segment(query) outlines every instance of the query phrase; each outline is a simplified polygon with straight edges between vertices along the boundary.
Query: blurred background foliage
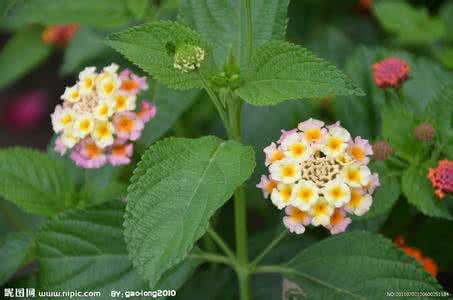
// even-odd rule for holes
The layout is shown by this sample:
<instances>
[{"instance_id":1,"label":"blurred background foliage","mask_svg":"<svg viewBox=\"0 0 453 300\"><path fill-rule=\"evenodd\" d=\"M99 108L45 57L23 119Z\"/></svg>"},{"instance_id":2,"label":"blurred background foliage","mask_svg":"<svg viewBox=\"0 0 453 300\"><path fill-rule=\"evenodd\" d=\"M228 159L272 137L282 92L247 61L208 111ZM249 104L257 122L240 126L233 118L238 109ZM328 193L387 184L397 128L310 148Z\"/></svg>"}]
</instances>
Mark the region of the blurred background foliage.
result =
<instances>
[{"instance_id":1,"label":"blurred background foliage","mask_svg":"<svg viewBox=\"0 0 453 300\"><path fill-rule=\"evenodd\" d=\"M301 121L311 117L331 122L338 120L354 135L359 135L372 141L383 140L388 142L400 158L406 159L406 165L397 168L390 162L375 162L372 168L380 171L382 187L378 190L370 213L354 221L351 230L365 230L381 233L392 239L403 235L408 244L419 249L437 262L439 269L438 280L453 293L453 220L453 200L450 196L441 201L435 198L425 176L428 167L435 165L432 144L421 143L413 138L413 130L420 122L431 122L435 128L442 151L435 157L453 159L453 94L447 90L453 81L453 0L412 1L368 0L292 0L289 7L288 39L313 51L319 56L334 63L348 74L367 93L365 97L330 97L313 101L287 101L274 106L258 107L246 105L243 115L243 134L245 142L254 146L257 157L257 167L254 175L248 182L249 227L252 233L250 244L252 255L269 242L279 226L281 218L255 187L264 169L262 149L280 136L280 130L294 128ZM103 42L105 36L129 26L159 19L178 19L179 0L81 0L68 2L59 0L1 0L0 9L0 147L23 146L45 150L52 148L52 133L49 115L60 99L65 87L75 80L78 73L87 65L104 66L112 61L142 73ZM199 91L177 92L150 80L150 88L145 97L158 106L158 115L144 130L136 158L150 145L164 136L198 137L209 134L226 136L209 99ZM11 270L21 265L29 268L34 246L29 243L29 232L38 229L43 218L30 215L0 198L0 261L9 261ZM73 174L82 194L100 199L123 193L133 167L126 167L113 170L80 171L68 160L63 159L65 165ZM410 79L399 91L400 95L383 92L374 83L371 69L375 61L394 55L405 60L410 64ZM217 299L216 291L227 291L234 282L232 273L221 268L203 270L183 287L180 296L190 293L192 299ZM277 248L276 255L266 258L271 262L291 257L291 253L325 237L326 232L314 230L303 235L288 238ZM273 274L254 282L257 300L281 293L280 280L276 285ZM232 208L230 203L214 217L222 222L222 234L232 241L233 227ZM50 25L76 24L74 32L62 42L65 36L58 35L56 40L46 41L45 34ZM18 250L14 260L1 251L9 243L14 243ZM91 193L96 185L109 186L112 192L101 195ZM12 282L32 278L16 273ZM7 279L0 271L0 285ZM398 103L402 94L406 103ZM222 295L226 300L235 295Z\"/></svg>"}]
</instances>

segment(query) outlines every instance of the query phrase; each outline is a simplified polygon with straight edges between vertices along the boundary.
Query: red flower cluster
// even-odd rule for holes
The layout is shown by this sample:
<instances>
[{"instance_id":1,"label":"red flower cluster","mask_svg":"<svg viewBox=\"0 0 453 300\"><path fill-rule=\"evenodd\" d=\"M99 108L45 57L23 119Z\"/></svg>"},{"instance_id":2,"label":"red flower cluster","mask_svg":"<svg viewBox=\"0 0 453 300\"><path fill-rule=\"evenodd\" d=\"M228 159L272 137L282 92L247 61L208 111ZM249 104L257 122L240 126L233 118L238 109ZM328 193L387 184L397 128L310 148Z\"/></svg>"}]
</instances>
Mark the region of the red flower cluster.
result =
<instances>
[{"instance_id":1,"label":"red flower cluster","mask_svg":"<svg viewBox=\"0 0 453 300\"><path fill-rule=\"evenodd\" d=\"M401 84L403 82L409 78L409 74L410 68L408 64L403 60L393 57L388 58L378 62L373 65L373 72L374 80L376 84L379 88L384 88L389 87L398 88Z\"/></svg>"},{"instance_id":2,"label":"red flower cluster","mask_svg":"<svg viewBox=\"0 0 453 300\"><path fill-rule=\"evenodd\" d=\"M438 273L438 267L436 263L433 259L429 257L423 256L422 252L419 249L413 248L405 244L405 241L403 237L400 236L395 239L395 244L401 248L406 254L413 257L419 262L423 265L424 269L428 272L434 277L436 277Z\"/></svg>"},{"instance_id":3,"label":"red flower cluster","mask_svg":"<svg viewBox=\"0 0 453 300\"><path fill-rule=\"evenodd\" d=\"M60 25L48 26L42 34L42 38L43 42L54 45L58 47L64 47L73 37L77 31L80 25L74 24L68 24L66 25Z\"/></svg>"},{"instance_id":4,"label":"red flower cluster","mask_svg":"<svg viewBox=\"0 0 453 300\"><path fill-rule=\"evenodd\" d=\"M432 183L432 185L436 188L435 193L438 198L442 198L445 196L445 192L453 192L453 161L447 160L441 160L436 168L430 168L429 170L428 177Z\"/></svg>"},{"instance_id":5,"label":"red flower cluster","mask_svg":"<svg viewBox=\"0 0 453 300\"><path fill-rule=\"evenodd\" d=\"M358 6L361 11L368 12L370 9L373 3L373 0L359 0Z\"/></svg>"}]
</instances>

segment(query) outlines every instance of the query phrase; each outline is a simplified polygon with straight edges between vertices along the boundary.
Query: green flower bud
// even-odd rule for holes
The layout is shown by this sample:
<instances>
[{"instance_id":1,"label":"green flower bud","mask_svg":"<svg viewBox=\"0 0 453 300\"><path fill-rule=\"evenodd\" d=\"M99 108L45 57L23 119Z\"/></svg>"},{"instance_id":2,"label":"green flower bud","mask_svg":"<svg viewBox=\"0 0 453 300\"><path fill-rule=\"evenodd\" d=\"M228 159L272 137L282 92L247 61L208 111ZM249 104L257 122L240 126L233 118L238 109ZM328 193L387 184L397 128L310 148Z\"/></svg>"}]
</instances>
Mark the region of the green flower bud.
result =
<instances>
[{"instance_id":1,"label":"green flower bud","mask_svg":"<svg viewBox=\"0 0 453 300\"><path fill-rule=\"evenodd\" d=\"M193 71L199 68L201 64L205 58L205 51L200 47L188 44L186 44L177 48L174 58L174 68L186 73Z\"/></svg>"}]
</instances>

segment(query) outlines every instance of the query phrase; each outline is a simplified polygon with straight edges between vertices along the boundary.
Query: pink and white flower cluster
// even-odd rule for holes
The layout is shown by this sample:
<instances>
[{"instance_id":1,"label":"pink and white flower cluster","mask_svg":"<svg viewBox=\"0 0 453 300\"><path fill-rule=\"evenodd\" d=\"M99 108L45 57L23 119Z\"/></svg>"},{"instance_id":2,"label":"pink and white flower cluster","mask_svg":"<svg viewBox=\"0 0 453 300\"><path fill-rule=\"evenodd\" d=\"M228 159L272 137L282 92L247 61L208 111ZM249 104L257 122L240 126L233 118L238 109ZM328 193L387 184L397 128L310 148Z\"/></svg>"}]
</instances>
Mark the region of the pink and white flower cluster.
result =
<instances>
[{"instance_id":1,"label":"pink and white flower cluster","mask_svg":"<svg viewBox=\"0 0 453 300\"><path fill-rule=\"evenodd\" d=\"M378 174L372 174L367 166L373 153L372 149L368 141L359 137L352 139L350 133L338 123L326 127L323 121L312 119L299 123L298 128L287 131L282 130L282 134L277 143L273 143L264 149L266 156L265 164L269 170L269 176L263 175L257 187L261 189L265 198L270 197L273 204L279 209L285 209L286 216L282 219L285 225L291 232L301 234L305 231L305 227L311 224L315 226L321 225L330 230L332 234L343 232L352 221L346 214L361 216L368 211L372 203L372 195L379 182Z\"/></svg>"},{"instance_id":2,"label":"pink and white flower cluster","mask_svg":"<svg viewBox=\"0 0 453 300\"><path fill-rule=\"evenodd\" d=\"M133 152L133 142L139 138L146 123L156 115L156 107L147 101L143 100L140 110L136 111L136 106L137 97L140 92L149 89L145 77L139 77L126 68L118 74L118 65L112 64L98 73L95 67L87 67L80 74L76 84L67 88L62 96L63 104L57 106L51 117L54 131L58 136L55 143L55 150L63 156L68 150L72 150L70 157L77 165L83 168L99 168L108 163L114 166L128 164L131 160Z\"/></svg>"}]
</instances>

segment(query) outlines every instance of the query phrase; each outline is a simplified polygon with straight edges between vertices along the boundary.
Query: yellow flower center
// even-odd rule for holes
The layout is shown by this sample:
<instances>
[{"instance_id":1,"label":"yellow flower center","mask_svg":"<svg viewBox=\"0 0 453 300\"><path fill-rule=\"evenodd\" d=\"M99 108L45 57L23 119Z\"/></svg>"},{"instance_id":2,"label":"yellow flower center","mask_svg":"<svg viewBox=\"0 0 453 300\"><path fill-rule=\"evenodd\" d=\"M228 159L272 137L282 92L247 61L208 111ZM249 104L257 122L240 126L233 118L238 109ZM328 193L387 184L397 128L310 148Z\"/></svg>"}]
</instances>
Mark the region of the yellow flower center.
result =
<instances>
[{"instance_id":1,"label":"yellow flower center","mask_svg":"<svg viewBox=\"0 0 453 300\"><path fill-rule=\"evenodd\" d=\"M303 144L299 143L292 145L290 150L294 156L300 156L304 154L305 150L305 146Z\"/></svg>"},{"instance_id":2,"label":"yellow flower center","mask_svg":"<svg viewBox=\"0 0 453 300\"><path fill-rule=\"evenodd\" d=\"M104 92L107 94L111 94L113 91L115 86L114 85L112 82L109 82L105 84L104 87Z\"/></svg>"},{"instance_id":3,"label":"yellow flower center","mask_svg":"<svg viewBox=\"0 0 453 300\"><path fill-rule=\"evenodd\" d=\"M314 194L312 189L305 187L304 187L300 189L298 194L298 198L302 199L304 202L308 202L313 195Z\"/></svg>"},{"instance_id":4,"label":"yellow flower center","mask_svg":"<svg viewBox=\"0 0 453 300\"><path fill-rule=\"evenodd\" d=\"M332 215L330 219L330 223L331 225L335 225L343 221L344 217L343 216L337 208Z\"/></svg>"},{"instance_id":5,"label":"yellow flower center","mask_svg":"<svg viewBox=\"0 0 453 300\"><path fill-rule=\"evenodd\" d=\"M314 128L312 129L308 129L304 134L306 139L310 141L316 141L320 139L321 135L321 130L318 128Z\"/></svg>"},{"instance_id":6,"label":"yellow flower center","mask_svg":"<svg viewBox=\"0 0 453 300\"><path fill-rule=\"evenodd\" d=\"M71 115L67 115L63 117L61 121L63 125L67 125L73 121L73 119Z\"/></svg>"},{"instance_id":7,"label":"yellow flower center","mask_svg":"<svg viewBox=\"0 0 453 300\"><path fill-rule=\"evenodd\" d=\"M80 130L85 131L89 130L91 123L91 121L89 120L83 120L82 122L81 120L80 127L79 125Z\"/></svg>"},{"instance_id":8,"label":"yellow flower center","mask_svg":"<svg viewBox=\"0 0 453 300\"><path fill-rule=\"evenodd\" d=\"M126 97L123 95L119 95L117 96L116 96L115 100L115 104L118 109L124 108L126 105Z\"/></svg>"},{"instance_id":9,"label":"yellow flower center","mask_svg":"<svg viewBox=\"0 0 453 300\"><path fill-rule=\"evenodd\" d=\"M110 131L107 125L102 125L98 127L97 132L98 136L103 137L105 137L109 135Z\"/></svg>"},{"instance_id":10,"label":"yellow flower center","mask_svg":"<svg viewBox=\"0 0 453 300\"><path fill-rule=\"evenodd\" d=\"M327 213L328 207L326 203L320 202L322 203L317 203L313 208L314 214L317 215L322 215Z\"/></svg>"},{"instance_id":11,"label":"yellow flower center","mask_svg":"<svg viewBox=\"0 0 453 300\"><path fill-rule=\"evenodd\" d=\"M361 147L357 146L353 146L350 151L352 156L357 160L363 160L365 157L365 153Z\"/></svg>"},{"instance_id":12,"label":"yellow flower center","mask_svg":"<svg viewBox=\"0 0 453 300\"><path fill-rule=\"evenodd\" d=\"M298 222L302 222L306 217L306 213L294 207L293 207L291 211L291 218L296 221Z\"/></svg>"},{"instance_id":13,"label":"yellow flower center","mask_svg":"<svg viewBox=\"0 0 453 300\"><path fill-rule=\"evenodd\" d=\"M336 151L340 150L341 146L343 142L339 138L335 137L332 137L329 139L328 148L334 151Z\"/></svg>"},{"instance_id":14,"label":"yellow flower center","mask_svg":"<svg viewBox=\"0 0 453 300\"><path fill-rule=\"evenodd\" d=\"M287 166L283 166L281 170L281 173L283 177L294 177L296 174L296 170L295 166L291 165L285 165Z\"/></svg>"},{"instance_id":15,"label":"yellow flower center","mask_svg":"<svg viewBox=\"0 0 453 300\"><path fill-rule=\"evenodd\" d=\"M360 174L359 170L355 169L351 169L347 171L347 177L350 182L359 182L360 180Z\"/></svg>"},{"instance_id":16,"label":"yellow flower center","mask_svg":"<svg viewBox=\"0 0 453 300\"><path fill-rule=\"evenodd\" d=\"M87 89L91 89L93 85L94 82L93 81L91 78L88 78L84 80L84 87Z\"/></svg>"},{"instance_id":17,"label":"yellow flower center","mask_svg":"<svg viewBox=\"0 0 453 300\"><path fill-rule=\"evenodd\" d=\"M272 159L271 157L272 163L280 160L284 158L284 154L280 151L276 151L272 153Z\"/></svg>"},{"instance_id":18,"label":"yellow flower center","mask_svg":"<svg viewBox=\"0 0 453 300\"><path fill-rule=\"evenodd\" d=\"M354 208L358 207L360 203L362 200L362 195L359 191L355 190L352 190L351 193L351 198L349 204L350 206Z\"/></svg>"},{"instance_id":19,"label":"yellow flower center","mask_svg":"<svg viewBox=\"0 0 453 300\"><path fill-rule=\"evenodd\" d=\"M276 182L272 180L273 181L269 181L266 186L266 188L265 186L267 192L269 192L269 193L273 191L273 189L277 187L277 182Z\"/></svg>"},{"instance_id":20,"label":"yellow flower center","mask_svg":"<svg viewBox=\"0 0 453 300\"><path fill-rule=\"evenodd\" d=\"M80 95L78 91L76 90L72 92L71 95L72 98L79 98Z\"/></svg>"},{"instance_id":21,"label":"yellow flower center","mask_svg":"<svg viewBox=\"0 0 453 300\"><path fill-rule=\"evenodd\" d=\"M281 197L284 199L282 200L288 201L290 200L292 192L292 187L290 186L286 186L280 191Z\"/></svg>"},{"instance_id":22,"label":"yellow flower center","mask_svg":"<svg viewBox=\"0 0 453 300\"><path fill-rule=\"evenodd\" d=\"M338 186L335 186L337 187L333 187L330 191L330 194L332 198L337 199L338 199L342 198L345 194L342 188Z\"/></svg>"}]
</instances>

